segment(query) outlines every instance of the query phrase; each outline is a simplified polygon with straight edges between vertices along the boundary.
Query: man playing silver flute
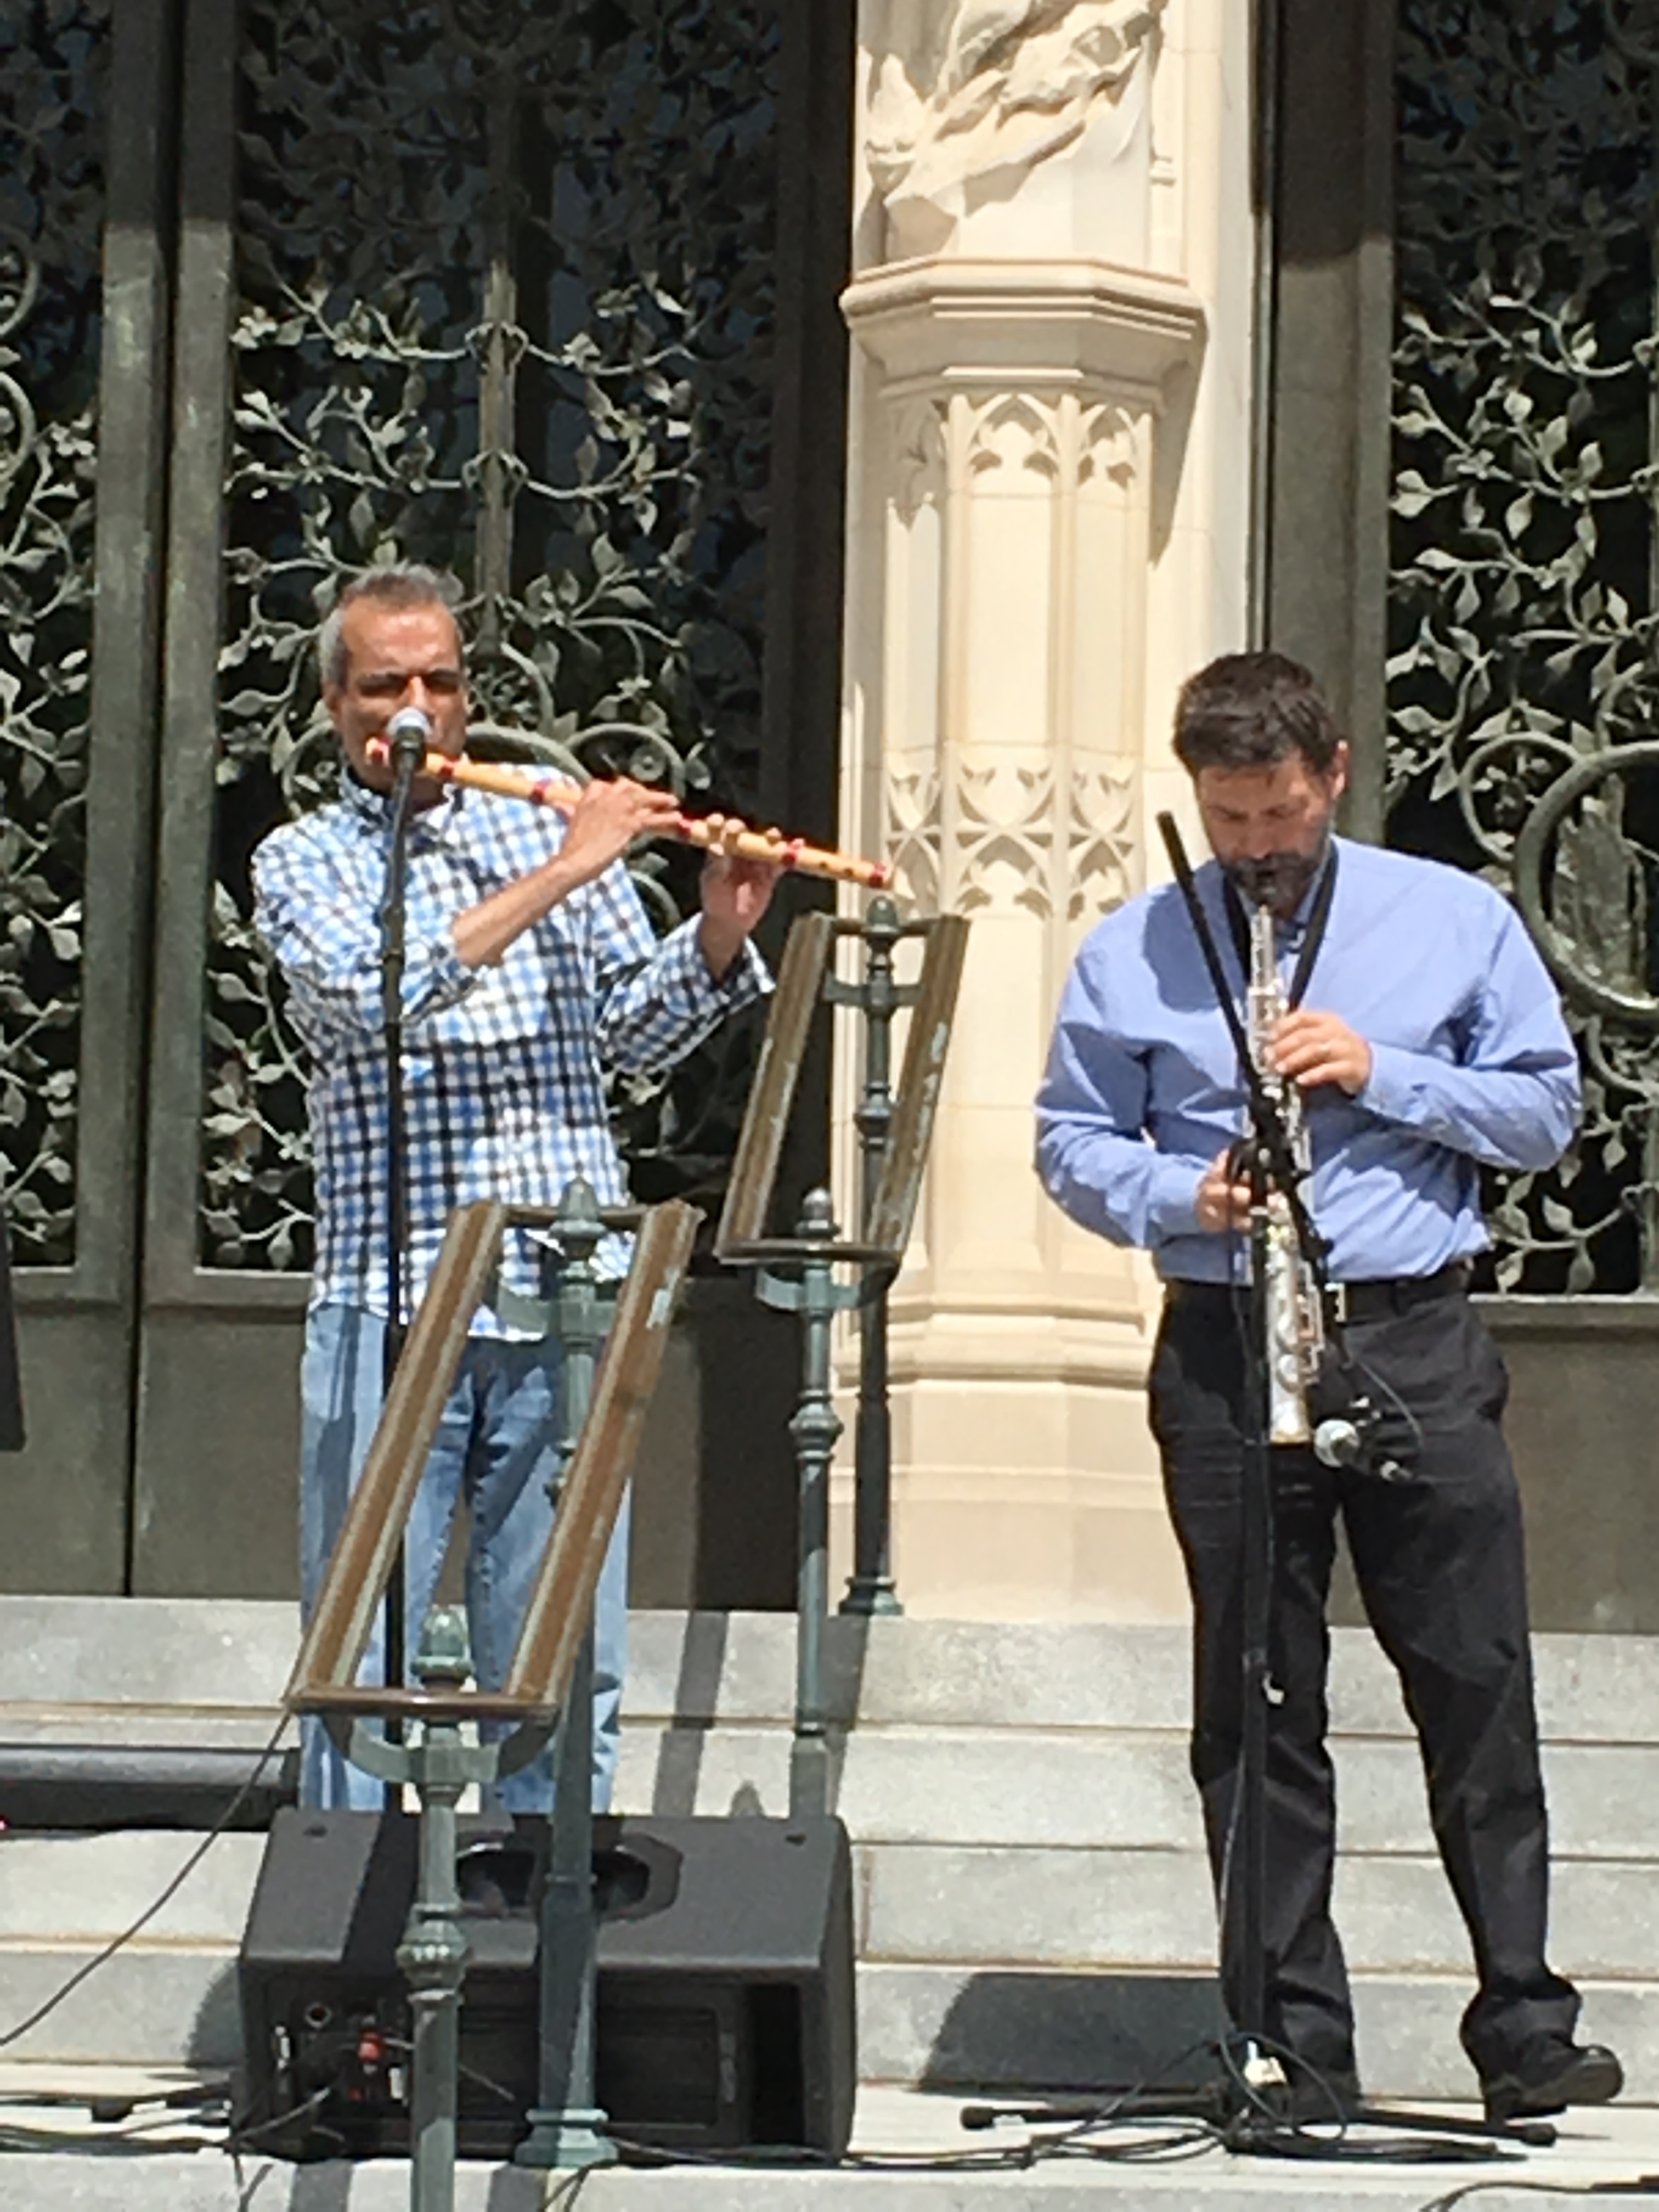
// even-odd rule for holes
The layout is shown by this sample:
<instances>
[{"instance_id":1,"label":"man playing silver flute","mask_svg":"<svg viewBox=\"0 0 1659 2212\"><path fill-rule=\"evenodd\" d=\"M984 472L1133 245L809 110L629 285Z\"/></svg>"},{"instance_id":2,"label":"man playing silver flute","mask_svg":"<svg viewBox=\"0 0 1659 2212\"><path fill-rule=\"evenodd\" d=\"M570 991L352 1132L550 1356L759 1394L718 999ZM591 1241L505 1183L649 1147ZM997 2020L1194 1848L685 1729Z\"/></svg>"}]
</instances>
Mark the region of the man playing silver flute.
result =
<instances>
[{"instance_id":1,"label":"man playing silver flute","mask_svg":"<svg viewBox=\"0 0 1659 2212\"><path fill-rule=\"evenodd\" d=\"M1376 1407L1376 1450L1357 1465L1325 1466L1306 1440L1270 1448L1273 1567L1266 1806L1267 2032L1289 2053L1292 2109L1322 2114L1359 2098L1349 1981L1331 1911L1335 1803L1327 1737L1327 1600L1340 1512L1370 1624L1396 1669L1420 1744L1436 1842L1473 1944L1478 1984L1461 2030L1492 2118L1540 2114L1616 2095L1622 2073L1611 2051L1574 2042L1579 1995L1547 1964L1547 1834L1534 1714L1520 1499L1499 1423L1507 1389L1502 1359L1466 1295L1469 1260L1486 1247L1479 1168L1544 1169L1571 1141L1580 1107L1577 1060L1551 981L1514 912L1474 875L1333 836L1348 751L1309 672L1275 653L1228 655L1191 678L1179 697L1174 740L1214 855L1194 881L1241 1008L1247 1005L1251 912L1266 907L1284 1010L1265 1042L1268 1072L1301 1097L1311 1174L1303 1187L1327 1252L1347 1352ZM1245 1104L1235 1049L1182 898L1166 886L1115 910L1085 940L1065 989L1037 1106L1039 1173L1066 1212L1113 1243L1150 1248L1165 1293L1149 1382L1151 1419L1194 1604L1195 1708L1191 1750L1220 1910L1223 1991L1236 2020L1242 1990L1236 1820L1243 1718L1240 1589L1250 1194L1229 1164Z\"/></svg>"}]
</instances>

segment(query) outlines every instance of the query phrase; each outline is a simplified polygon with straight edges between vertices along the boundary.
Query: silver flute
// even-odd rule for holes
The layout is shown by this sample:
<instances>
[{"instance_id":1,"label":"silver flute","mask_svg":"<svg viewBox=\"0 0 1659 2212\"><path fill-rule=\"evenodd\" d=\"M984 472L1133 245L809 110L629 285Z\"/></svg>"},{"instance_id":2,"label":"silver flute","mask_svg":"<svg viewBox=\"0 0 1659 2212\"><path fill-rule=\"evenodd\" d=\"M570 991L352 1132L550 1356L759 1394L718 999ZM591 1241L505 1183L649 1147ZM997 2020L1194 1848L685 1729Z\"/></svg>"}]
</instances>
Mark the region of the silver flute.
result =
<instances>
[{"instance_id":1,"label":"silver flute","mask_svg":"<svg viewBox=\"0 0 1659 2212\"><path fill-rule=\"evenodd\" d=\"M1316 1277L1303 1251L1289 1202L1283 1191L1269 1188L1266 1200L1266 1325L1269 1386L1269 1439L1274 1444L1309 1444L1314 1438L1307 1400L1325 1351L1325 1318ZM1273 915L1270 907L1261 903L1253 912L1250 932L1250 975L1247 1001L1247 1030L1249 1054L1264 1090L1278 1109L1300 1189L1304 1190L1312 1167L1310 1140L1298 1086L1271 1068L1268 1054L1274 1031L1288 1008L1279 971Z\"/></svg>"}]
</instances>

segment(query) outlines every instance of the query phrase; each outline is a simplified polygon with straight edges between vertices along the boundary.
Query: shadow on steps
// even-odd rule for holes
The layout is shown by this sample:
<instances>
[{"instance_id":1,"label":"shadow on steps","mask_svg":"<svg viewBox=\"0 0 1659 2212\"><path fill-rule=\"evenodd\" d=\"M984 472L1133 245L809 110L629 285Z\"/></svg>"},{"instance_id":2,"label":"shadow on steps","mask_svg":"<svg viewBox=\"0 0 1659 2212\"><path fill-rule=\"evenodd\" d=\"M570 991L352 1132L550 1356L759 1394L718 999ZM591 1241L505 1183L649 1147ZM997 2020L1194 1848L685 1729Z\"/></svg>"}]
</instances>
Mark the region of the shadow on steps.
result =
<instances>
[{"instance_id":1,"label":"shadow on steps","mask_svg":"<svg viewBox=\"0 0 1659 2212\"><path fill-rule=\"evenodd\" d=\"M1223 2017L1218 1986L1213 1976L1147 1973L1048 1974L1024 1971L975 1974L950 2004L918 2086L930 2089L990 2092L1116 2088L1147 2084L1181 2089L1212 2080L1215 2068L1206 2051L1222 2033Z\"/></svg>"}]
</instances>

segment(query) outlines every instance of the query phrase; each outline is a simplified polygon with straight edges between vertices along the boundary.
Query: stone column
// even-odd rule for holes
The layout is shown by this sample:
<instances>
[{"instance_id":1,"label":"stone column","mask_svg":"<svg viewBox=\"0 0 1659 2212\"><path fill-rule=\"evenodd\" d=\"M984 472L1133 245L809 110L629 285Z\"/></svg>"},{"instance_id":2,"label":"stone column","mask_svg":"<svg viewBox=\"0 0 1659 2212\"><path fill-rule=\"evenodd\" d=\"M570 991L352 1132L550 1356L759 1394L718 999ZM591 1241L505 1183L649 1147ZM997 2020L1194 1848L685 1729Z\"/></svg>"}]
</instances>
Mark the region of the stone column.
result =
<instances>
[{"instance_id":1,"label":"stone column","mask_svg":"<svg viewBox=\"0 0 1659 2212\"><path fill-rule=\"evenodd\" d=\"M1170 1617L1183 1601L1141 1408L1148 1337L1146 1263L1072 1229L1042 1194L1031 1170L1031 1103L1062 979L1083 933L1145 881L1150 595L1176 520L1177 485L1206 331L1204 303L1177 270L1152 265L1161 221L1152 124L1162 0L974 0L866 6L868 193L860 218L860 269L843 301L855 342L846 834L887 848L917 905L969 914L974 933L920 1232L892 1300L896 1567L908 1608L983 1617Z\"/></svg>"}]
</instances>

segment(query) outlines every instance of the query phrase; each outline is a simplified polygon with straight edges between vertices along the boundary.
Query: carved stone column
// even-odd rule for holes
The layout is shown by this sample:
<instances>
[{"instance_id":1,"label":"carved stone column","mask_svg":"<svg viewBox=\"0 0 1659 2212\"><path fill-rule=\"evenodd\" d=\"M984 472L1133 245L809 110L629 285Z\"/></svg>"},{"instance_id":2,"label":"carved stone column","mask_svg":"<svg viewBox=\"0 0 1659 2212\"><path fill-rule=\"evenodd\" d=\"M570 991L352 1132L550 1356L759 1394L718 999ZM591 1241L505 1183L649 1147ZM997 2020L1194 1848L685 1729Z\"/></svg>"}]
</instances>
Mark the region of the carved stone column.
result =
<instances>
[{"instance_id":1,"label":"carved stone column","mask_svg":"<svg viewBox=\"0 0 1659 2212\"><path fill-rule=\"evenodd\" d=\"M1206 325L1204 305L1179 274L1146 266L1155 227L1151 82L1162 0L966 0L956 6L867 6L870 190L859 229L864 266L842 301L856 343L846 831L885 843L916 902L969 914L975 928L921 1230L893 1300L896 1571L908 1607L975 1616L1170 1615L1182 1601L1142 1407L1148 1336L1146 1262L1073 1230L1042 1195L1031 1169L1031 1103L1061 982L1081 935L1144 881L1149 616L1156 556L1170 541L1180 460Z\"/></svg>"}]
</instances>

